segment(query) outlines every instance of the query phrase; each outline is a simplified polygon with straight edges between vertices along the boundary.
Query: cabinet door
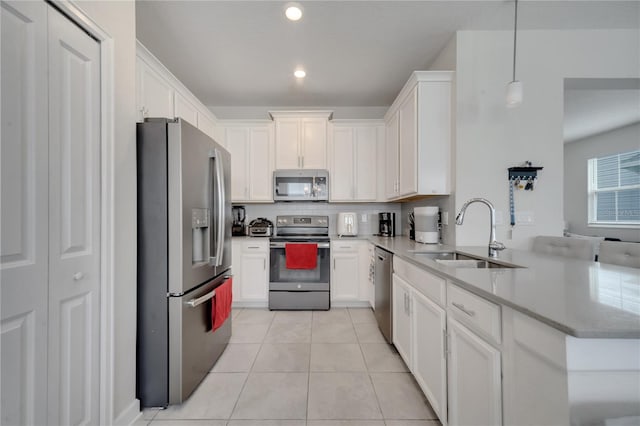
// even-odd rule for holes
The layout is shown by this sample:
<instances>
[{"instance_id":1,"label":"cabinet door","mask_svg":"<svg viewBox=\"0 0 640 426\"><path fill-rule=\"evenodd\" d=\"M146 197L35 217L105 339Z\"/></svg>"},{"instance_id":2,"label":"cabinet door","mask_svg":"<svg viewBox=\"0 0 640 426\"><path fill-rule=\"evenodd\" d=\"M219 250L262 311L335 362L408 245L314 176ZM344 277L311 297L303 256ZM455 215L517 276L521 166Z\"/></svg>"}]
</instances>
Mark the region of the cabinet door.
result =
<instances>
[{"instance_id":1,"label":"cabinet door","mask_svg":"<svg viewBox=\"0 0 640 426\"><path fill-rule=\"evenodd\" d=\"M226 135L225 139L227 148L231 154L231 197L232 201L245 201L248 197L248 182L247 178L248 172L247 168L248 160L248 154L247 129L240 127L230 127L226 129Z\"/></svg>"},{"instance_id":2,"label":"cabinet door","mask_svg":"<svg viewBox=\"0 0 640 426\"><path fill-rule=\"evenodd\" d=\"M268 279L268 255L257 248L253 252L250 245L248 251L244 251L241 258L241 276L242 276L240 297L242 300L263 301L267 301Z\"/></svg>"},{"instance_id":3,"label":"cabinet door","mask_svg":"<svg viewBox=\"0 0 640 426\"><path fill-rule=\"evenodd\" d=\"M327 119L303 118L301 121L301 142L300 146L301 164L301 168L308 169L327 169L327 164L326 158L327 156Z\"/></svg>"},{"instance_id":4,"label":"cabinet door","mask_svg":"<svg viewBox=\"0 0 640 426\"><path fill-rule=\"evenodd\" d=\"M330 183L331 187L330 196L332 201L352 201L354 197L353 187L354 188L353 174L354 156L354 132L352 127L334 127L331 149L331 170Z\"/></svg>"},{"instance_id":5,"label":"cabinet door","mask_svg":"<svg viewBox=\"0 0 640 426\"><path fill-rule=\"evenodd\" d=\"M358 201L375 201L377 196L377 128L373 126L359 127L355 128L355 170L354 193L354 199Z\"/></svg>"},{"instance_id":6,"label":"cabinet door","mask_svg":"<svg viewBox=\"0 0 640 426\"><path fill-rule=\"evenodd\" d=\"M417 192L417 91L413 90L408 96L401 105L399 109L399 195L402 196Z\"/></svg>"},{"instance_id":7,"label":"cabinet door","mask_svg":"<svg viewBox=\"0 0 640 426\"><path fill-rule=\"evenodd\" d=\"M273 201L272 185L273 179L272 159L271 150L270 131L268 127L258 128L249 129L249 167L248 171L249 189L249 199L252 201Z\"/></svg>"},{"instance_id":8,"label":"cabinet door","mask_svg":"<svg viewBox=\"0 0 640 426\"><path fill-rule=\"evenodd\" d=\"M332 287L331 292L332 300L354 301L359 299L358 262L358 254L356 250L338 253L332 255L332 270L331 283Z\"/></svg>"},{"instance_id":9,"label":"cabinet door","mask_svg":"<svg viewBox=\"0 0 640 426\"><path fill-rule=\"evenodd\" d=\"M386 185L385 192L387 199L393 199L398 195L397 191L398 175L398 150L399 134L398 136L399 117L398 113L395 113L386 124L386 139L385 143L386 149Z\"/></svg>"},{"instance_id":10,"label":"cabinet door","mask_svg":"<svg viewBox=\"0 0 640 426\"><path fill-rule=\"evenodd\" d=\"M174 118L174 91L171 85L160 75L144 63L141 59L137 59L138 87L138 109L142 111L142 120L146 117L157 117Z\"/></svg>"},{"instance_id":11,"label":"cabinet door","mask_svg":"<svg viewBox=\"0 0 640 426\"><path fill-rule=\"evenodd\" d=\"M448 318L449 349L448 380L449 425L456 425L480 424L485 425L502 425L501 390L501 359L500 352L453 318Z\"/></svg>"},{"instance_id":12,"label":"cabinet door","mask_svg":"<svg viewBox=\"0 0 640 426\"><path fill-rule=\"evenodd\" d=\"M198 126L198 113L197 108L190 103L186 98L176 91L175 93L174 112L174 117L179 117L183 119L191 124L196 127Z\"/></svg>"},{"instance_id":13,"label":"cabinet door","mask_svg":"<svg viewBox=\"0 0 640 426\"><path fill-rule=\"evenodd\" d=\"M371 302L373 290L370 279L370 270L372 258L369 251L369 243L363 241L356 244L358 252L359 284L359 301Z\"/></svg>"},{"instance_id":14,"label":"cabinet door","mask_svg":"<svg viewBox=\"0 0 640 426\"><path fill-rule=\"evenodd\" d=\"M275 120L275 169L294 169L301 168L301 160L298 148L299 134L299 119L295 118L284 118Z\"/></svg>"},{"instance_id":15,"label":"cabinet door","mask_svg":"<svg viewBox=\"0 0 640 426\"><path fill-rule=\"evenodd\" d=\"M446 423L447 413L447 404L446 383L447 377L445 347L446 311L419 292L413 291L412 328L412 339L414 368L413 373L416 380L427 397L432 407L440 419L442 423Z\"/></svg>"},{"instance_id":16,"label":"cabinet door","mask_svg":"<svg viewBox=\"0 0 640 426\"><path fill-rule=\"evenodd\" d=\"M232 267L233 279L232 284L233 298L232 303L236 305L236 302L240 301L241 295L242 271L241 265L242 263L242 258L243 238L232 238Z\"/></svg>"},{"instance_id":17,"label":"cabinet door","mask_svg":"<svg viewBox=\"0 0 640 426\"><path fill-rule=\"evenodd\" d=\"M393 342L396 348L410 370L412 370L411 347L411 314L410 310L411 294L411 288L403 279L394 274L393 277Z\"/></svg>"}]
</instances>

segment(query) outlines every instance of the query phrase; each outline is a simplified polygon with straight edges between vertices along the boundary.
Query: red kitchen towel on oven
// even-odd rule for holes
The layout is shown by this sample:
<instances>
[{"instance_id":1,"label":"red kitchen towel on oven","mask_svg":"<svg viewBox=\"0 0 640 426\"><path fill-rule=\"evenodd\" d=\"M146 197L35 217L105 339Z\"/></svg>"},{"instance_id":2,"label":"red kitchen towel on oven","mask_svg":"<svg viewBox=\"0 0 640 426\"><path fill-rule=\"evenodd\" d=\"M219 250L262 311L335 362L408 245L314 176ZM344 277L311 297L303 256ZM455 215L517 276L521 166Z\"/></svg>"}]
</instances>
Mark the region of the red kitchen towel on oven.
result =
<instances>
[{"instance_id":1,"label":"red kitchen towel on oven","mask_svg":"<svg viewBox=\"0 0 640 426\"><path fill-rule=\"evenodd\" d=\"M285 246L286 268L289 269L315 269L317 265L317 244L303 243L287 243Z\"/></svg>"},{"instance_id":2,"label":"red kitchen towel on oven","mask_svg":"<svg viewBox=\"0 0 640 426\"><path fill-rule=\"evenodd\" d=\"M215 289L215 295L212 301L212 331L214 331L220 327L221 327L228 317L231 311L232 297L232 278L229 278Z\"/></svg>"}]
</instances>

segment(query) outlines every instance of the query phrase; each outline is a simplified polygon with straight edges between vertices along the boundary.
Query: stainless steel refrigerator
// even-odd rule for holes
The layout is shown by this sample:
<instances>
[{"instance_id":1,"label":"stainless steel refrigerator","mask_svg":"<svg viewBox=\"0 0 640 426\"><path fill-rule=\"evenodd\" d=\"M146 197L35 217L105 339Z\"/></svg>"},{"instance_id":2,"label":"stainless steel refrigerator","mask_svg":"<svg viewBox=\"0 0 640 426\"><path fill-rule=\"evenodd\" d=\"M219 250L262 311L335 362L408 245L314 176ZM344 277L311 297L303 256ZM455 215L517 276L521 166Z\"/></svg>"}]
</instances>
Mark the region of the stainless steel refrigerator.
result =
<instances>
[{"instance_id":1,"label":"stainless steel refrigerator","mask_svg":"<svg viewBox=\"0 0 640 426\"><path fill-rule=\"evenodd\" d=\"M231 316L216 331L212 331L211 311L216 288L229 278L231 269L230 153L199 130L181 119L148 119L137 125L138 257L137 328L137 395L143 407L161 407L185 401L206 375L224 350L231 336Z\"/></svg>"}]
</instances>

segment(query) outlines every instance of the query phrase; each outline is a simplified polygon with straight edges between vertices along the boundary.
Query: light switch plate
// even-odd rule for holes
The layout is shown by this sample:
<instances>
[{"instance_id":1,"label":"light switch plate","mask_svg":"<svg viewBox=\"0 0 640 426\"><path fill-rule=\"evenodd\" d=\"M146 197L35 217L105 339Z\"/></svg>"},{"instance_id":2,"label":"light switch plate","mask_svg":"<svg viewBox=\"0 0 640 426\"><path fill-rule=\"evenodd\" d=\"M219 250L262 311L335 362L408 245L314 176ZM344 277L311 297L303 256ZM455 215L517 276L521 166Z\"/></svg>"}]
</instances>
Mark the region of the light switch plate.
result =
<instances>
[{"instance_id":1,"label":"light switch plate","mask_svg":"<svg viewBox=\"0 0 640 426\"><path fill-rule=\"evenodd\" d=\"M517 211L515 212L516 224L521 225L534 225L535 223L535 217L534 212L530 211Z\"/></svg>"},{"instance_id":2,"label":"light switch plate","mask_svg":"<svg viewBox=\"0 0 640 426\"><path fill-rule=\"evenodd\" d=\"M443 211L441 215L442 226L443 225L447 225L449 224L448 217L448 213L447 211Z\"/></svg>"}]
</instances>

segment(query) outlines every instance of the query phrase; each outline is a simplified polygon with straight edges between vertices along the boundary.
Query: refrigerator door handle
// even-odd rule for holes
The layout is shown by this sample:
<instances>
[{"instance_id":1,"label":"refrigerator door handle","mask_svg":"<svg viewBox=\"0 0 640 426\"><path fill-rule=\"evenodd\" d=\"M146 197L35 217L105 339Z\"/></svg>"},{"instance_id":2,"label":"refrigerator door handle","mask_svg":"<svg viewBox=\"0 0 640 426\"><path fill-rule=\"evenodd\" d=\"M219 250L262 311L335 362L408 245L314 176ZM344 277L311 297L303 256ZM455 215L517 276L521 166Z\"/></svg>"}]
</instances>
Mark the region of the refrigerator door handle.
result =
<instances>
[{"instance_id":1,"label":"refrigerator door handle","mask_svg":"<svg viewBox=\"0 0 640 426\"><path fill-rule=\"evenodd\" d=\"M213 290L212 291L198 298L195 298L190 300L185 303L193 308L194 308L211 299L215 296L216 292L217 291Z\"/></svg>"},{"instance_id":2,"label":"refrigerator door handle","mask_svg":"<svg viewBox=\"0 0 640 426\"><path fill-rule=\"evenodd\" d=\"M222 259L224 247L224 240L225 210L224 201L225 197L224 180L224 174L222 168L221 157L217 149L210 155L210 160L215 170L215 193L211 197L211 202L215 204L217 208L214 214L218 222L212 221L212 224L217 228L215 233L211 233L215 236L215 243L213 236L210 240L210 253L212 253L215 245L215 256L210 257L210 263L213 267L222 265ZM214 177L212 174L212 187L213 185ZM209 209L213 212L213 208Z\"/></svg>"}]
</instances>

